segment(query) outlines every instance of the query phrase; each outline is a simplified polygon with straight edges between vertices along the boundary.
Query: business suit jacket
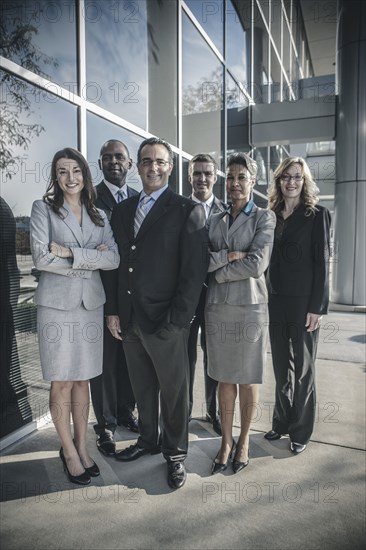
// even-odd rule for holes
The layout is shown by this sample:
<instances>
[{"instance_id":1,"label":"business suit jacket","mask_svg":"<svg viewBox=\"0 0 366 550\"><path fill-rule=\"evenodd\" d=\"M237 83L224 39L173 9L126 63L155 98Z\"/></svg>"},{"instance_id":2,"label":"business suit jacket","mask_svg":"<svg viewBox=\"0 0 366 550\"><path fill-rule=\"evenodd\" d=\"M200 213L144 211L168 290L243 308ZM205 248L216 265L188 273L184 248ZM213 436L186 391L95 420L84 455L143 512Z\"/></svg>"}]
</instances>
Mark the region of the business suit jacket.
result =
<instances>
[{"instance_id":1,"label":"business suit jacket","mask_svg":"<svg viewBox=\"0 0 366 550\"><path fill-rule=\"evenodd\" d=\"M328 210L321 206L316 206L315 215L305 216L306 206L301 204L287 220L281 239L275 241L267 278L268 288L270 293L287 296L308 296L308 312L322 315L327 313L329 301L329 266L330 214Z\"/></svg>"},{"instance_id":2,"label":"business suit jacket","mask_svg":"<svg viewBox=\"0 0 366 550\"><path fill-rule=\"evenodd\" d=\"M114 197L107 186L103 180L101 183L94 187L97 194L97 197L95 203L96 207L104 211L109 221L111 220L112 212L117 203ZM128 198L129 198L138 194L136 190L126 185L127 192Z\"/></svg>"},{"instance_id":3,"label":"business suit jacket","mask_svg":"<svg viewBox=\"0 0 366 550\"><path fill-rule=\"evenodd\" d=\"M189 381L189 414L191 415L193 404L193 393L195 372L197 357L197 343L199 328L201 328L200 343L203 353L204 376L205 388L205 399L208 414L214 419L217 417L217 410L216 395L217 381L210 378L207 373L208 362L207 359L207 350L205 334L205 320L204 313L209 274L207 274L206 279L201 292L194 319L191 325L188 340L188 352L190 376ZM209 215L210 216L226 211L227 205L215 196L214 196ZM191 194L189 198L193 198Z\"/></svg>"},{"instance_id":4,"label":"business suit jacket","mask_svg":"<svg viewBox=\"0 0 366 550\"><path fill-rule=\"evenodd\" d=\"M108 220L102 211L101 214L105 223L104 227L96 226L90 218L85 207L82 208L82 226L81 228L66 201L61 209L64 219L59 218L43 200L36 200L32 206L30 230L32 255L35 266L41 273L39 283L33 299L36 304L62 310L69 310L76 309L83 303L84 307L89 310L98 309L105 301L105 294L98 269L107 270L112 270L117 268L119 264L119 255ZM61 245L72 248L74 258L61 258L56 256L49 251L49 244L52 240ZM98 251L95 247L102 243L108 245L108 251Z\"/></svg>"},{"instance_id":5,"label":"business suit jacket","mask_svg":"<svg viewBox=\"0 0 366 550\"><path fill-rule=\"evenodd\" d=\"M98 377L93 378L90 383L92 402L97 422L93 427L98 436L104 434L106 430L114 433L119 423L126 423L135 407L135 400L127 368L122 342L114 338L105 325L104 329L103 356L103 373ZM104 211L109 221L111 220L112 212L118 203L103 180L95 189L97 194L95 205L100 209ZM128 197L138 195L137 191L126 185ZM101 272L101 277L104 281L105 272Z\"/></svg>"},{"instance_id":6,"label":"business suit jacket","mask_svg":"<svg viewBox=\"0 0 366 550\"><path fill-rule=\"evenodd\" d=\"M239 305L267 303L268 299L267 290L264 276L264 272L268 266L273 244L273 235L276 221L275 214L271 211L262 209L254 205L249 215L242 215L234 221L230 228L226 219L228 214L224 213L213 215L208 221L210 256L209 270L210 276L206 304L222 304ZM227 256L229 251L244 251L249 253L245 258L230 263Z\"/></svg>"},{"instance_id":7,"label":"business suit jacket","mask_svg":"<svg viewBox=\"0 0 366 550\"><path fill-rule=\"evenodd\" d=\"M113 211L111 223L121 256L121 263L118 270L105 274L104 281L107 297L105 308L106 314L119 314L122 332L126 332L131 316L132 307L140 328L147 333L153 333L164 324L169 322L181 328L189 326L194 314L201 290L207 271L207 234L203 209L192 201L176 194L169 187L157 200L145 218L135 239L134 236L134 218L139 199L137 195L118 204Z\"/></svg>"}]
</instances>

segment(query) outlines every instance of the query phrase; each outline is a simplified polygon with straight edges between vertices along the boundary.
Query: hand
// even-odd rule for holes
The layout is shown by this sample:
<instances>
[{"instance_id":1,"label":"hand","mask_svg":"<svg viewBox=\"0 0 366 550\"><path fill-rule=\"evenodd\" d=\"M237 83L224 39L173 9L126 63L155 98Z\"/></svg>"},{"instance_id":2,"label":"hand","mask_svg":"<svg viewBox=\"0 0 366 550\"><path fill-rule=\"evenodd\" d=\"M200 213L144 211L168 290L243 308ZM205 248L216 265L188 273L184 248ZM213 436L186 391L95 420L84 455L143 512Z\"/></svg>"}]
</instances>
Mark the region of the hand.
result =
<instances>
[{"instance_id":1,"label":"hand","mask_svg":"<svg viewBox=\"0 0 366 550\"><path fill-rule=\"evenodd\" d=\"M68 258L73 257L73 255L72 250L68 247L63 246L53 241L49 243L49 251L56 256L62 258Z\"/></svg>"},{"instance_id":2,"label":"hand","mask_svg":"<svg viewBox=\"0 0 366 550\"><path fill-rule=\"evenodd\" d=\"M231 251L233 252L228 252L228 261L231 262L245 258L247 256L247 252L237 251Z\"/></svg>"},{"instance_id":3,"label":"hand","mask_svg":"<svg viewBox=\"0 0 366 550\"><path fill-rule=\"evenodd\" d=\"M106 317L106 323L109 330L113 337L118 340L122 340L119 316L115 315L109 315L107 316Z\"/></svg>"},{"instance_id":4,"label":"hand","mask_svg":"<svg viewBox=\"0 0 366 550\"><path fill-rule=\"evenodd\" d=\"M108 245L104 244L99 244L101 245L96 246L96 249L99 251L105 251L109 250L109 249Z\"/></svg>"},{"instance_id":5,"label":"hand","mask_svg":"<svg viewBox=\"0 0 366 550\"><path fill-rule=\"evenodd\" d=\"M307 332L311 332L319 328L322 317L322 316L317 314L311 313L307 313L306 321L305 326L309 328L307 328Z\"/></svg>"}]
</instances>

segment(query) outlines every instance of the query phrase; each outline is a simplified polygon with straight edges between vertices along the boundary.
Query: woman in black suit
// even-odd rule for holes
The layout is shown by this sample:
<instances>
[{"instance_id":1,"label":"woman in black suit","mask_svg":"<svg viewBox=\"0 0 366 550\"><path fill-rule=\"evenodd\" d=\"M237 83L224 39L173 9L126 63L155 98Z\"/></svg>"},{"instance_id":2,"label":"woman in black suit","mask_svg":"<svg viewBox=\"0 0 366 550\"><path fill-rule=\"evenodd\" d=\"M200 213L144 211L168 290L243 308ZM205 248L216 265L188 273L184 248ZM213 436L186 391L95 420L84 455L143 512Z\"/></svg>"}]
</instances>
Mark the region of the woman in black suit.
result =
<instances>
[{"instance_id":1,"label":"woman in black suit","mask_svg":"<svg viewBox=\"0 0 366 550\"><path fill-rule=\"evenodd\" d=\"M276 393L272 424L272 429L263 436L269 440L276 440L285 434L289 434L291 452L298 454L304 451L313 431L316 401L315 390L315 363L320 322L323 314L327 314L329 297L328 269L329 264L330 214L326 208L317 205L319 190L304 159L300 157L291 157L284 160L275 171L272 185L269 191L269 208L275 212L277 218L274 245L267 277L269 296L270 335L273 365L276 382Z\"/></svg>"}]
</instances>

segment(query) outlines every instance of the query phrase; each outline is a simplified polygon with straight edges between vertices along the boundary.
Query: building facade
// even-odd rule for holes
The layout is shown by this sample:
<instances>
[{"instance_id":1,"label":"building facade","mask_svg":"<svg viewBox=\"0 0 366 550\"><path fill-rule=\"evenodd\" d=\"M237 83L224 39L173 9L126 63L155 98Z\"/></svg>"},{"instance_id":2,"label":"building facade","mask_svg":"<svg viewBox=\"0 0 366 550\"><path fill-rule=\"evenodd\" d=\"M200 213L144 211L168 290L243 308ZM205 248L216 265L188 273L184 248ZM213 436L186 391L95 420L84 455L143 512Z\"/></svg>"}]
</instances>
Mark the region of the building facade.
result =
<instances>
[{"instance_id":1,"label":"building facade","mask_svg":"<svg viewBox=\"0 0 366 550\"><path fill-rule=\"evenodd\" d=\"M260 166L254 199L265 206L267 188L274 169L285 156L296 154L306 157L321 191L321 200L333 213L336 178L335 169L335 33L339 15L336 2L305 2L290 0L6 0L1 7L1 57L2 157L1 196L4 202L1 223L3 227L17 226L17 240L7 246L8 254L2 263L9 266L5 276L11 288L8 310L12 328L1 336L7 347L2 377L5 387L1 410L4 445L48 416L48 385L42 381L37 346L35 312L32 300L37 281L24 234L33 201L43 196L48 183L51 160L56 150L69 146L79 149L89 161L95 183L103 178L98 166L99 147L108 139L119 139L126 143L134 161L140 141L155 134L170 143L175 154L175 165L169 184L179 193L189 195L190 189L187 179L188 160L197 152L210 152L217 161L221 172L215 194L225 199L223 171L228 154L238 151L250 152ZM311 42L316 43L326 28L329 54L321 62L312 54ZM310 105L317 108L318 122L308 131L304 122ZM140 191L141 185L135 165L128 175L128 184ZM299 116L290 115L291 126L280 113L294 109L297 104Z\"/></svg>"}]
</instances>

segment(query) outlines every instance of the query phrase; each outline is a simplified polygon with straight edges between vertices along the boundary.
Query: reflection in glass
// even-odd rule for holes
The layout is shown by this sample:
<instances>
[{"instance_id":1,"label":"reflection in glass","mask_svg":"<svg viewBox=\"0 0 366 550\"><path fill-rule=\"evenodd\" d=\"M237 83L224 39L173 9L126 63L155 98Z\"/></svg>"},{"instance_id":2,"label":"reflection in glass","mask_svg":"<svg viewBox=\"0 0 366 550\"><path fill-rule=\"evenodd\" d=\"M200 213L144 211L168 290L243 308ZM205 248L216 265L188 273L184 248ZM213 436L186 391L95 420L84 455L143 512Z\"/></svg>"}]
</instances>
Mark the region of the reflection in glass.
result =
<instances>
[{"instance_id":1,"label":"reflection in glass","mask_svg":"<svg viewBox=\"0 0 366 550\"><path fill-rule=\"evenodd\" d=\"M240 3L240 10L238 15L231 0L228 0L226 11L226 56L227 66L238 81L242 83L247 92L250 94L250 28L250 1L245 1Z\"/></svg>"},{"instance_id":2,"label":"reflection in glass","mask_svg":"<svg viewBox=\"0 0 366 550\"><path fill-rule=\"evenodd\" d=\"M148 71L148 30L146 8L146 0L135 0L131 2L117 2L113 0L85 0L86 54L86 88L84 92L84 98L147 130L147 93Z\"/></svg>"},{"instance_id":3,"label":"reflection in glass","mask_svg":"<svg viewBox=\"0 0 366 550\"><path fill-rule=\"evenodd\" d=\"M8 83L3 82L0 89L2 97L6 97L9 110L17 120L13 130L17 132L18 142L13 139L14 135L6 134L5 144L11 152L11 156L17 160L10 167L11 177L3 177L1 181L1 193L12 209L15 216L29 216L33 201L42 197L47 187L52 157L57 150L67 146L77 148L77 107L46 91L25 83L19 79L12 76ZM20 88L29 102L29 109L20 109L19 104L13 97L13 91L18 92ZM39 133L33 134L27 145L24 139L28 138L25 128L30 125L38 125Z\"/></svg>"},{"instance_id":4,"label":"reflection in glass","mask_svg":"<svg viewBox=\"0 0 366 550\"><path fill-rule=\"evenodd\" d=\"M206 1L208 0L185 0L187 5L203 28L222 55L223 53L223 23L224 19L223 14L223 10L224 2L221 0Z\"/></svg>"},{"instance_id":5,"label":"reflection in glass","mask_svg":"<svg viewBox=\"0 0 366 550\"><path fill-rule=\"evenodd\" d=\"M177 43L177 17L178 3L167 0L162 0L158 2L147 2L148 29L148 128L149 132L164 139L172 144L177 145Z\"/></svg>"},{"instance_id":6,"label":"reflection in glass","mask_svg":"<svg viewBox=\"0 0 366 550\"><path fill-rule=\"evenodd\" d=\"M221 64L188 18L184 14L183 19L183 55L182 116L183 142L183 149L193 155L203 150L214 156L220 168L222 159L222 149L223 83L223 69Z\"/></svg>"},{"instance_id":7,"label":"reflection in glass","mask_svg":"<svg viewBox=\"0 0 366 550\"><path fill-rule=\"evenodd\" d=\"M0 438L19 428L32 420L32 412L29 404L27 388L22 378L16 336L18 314L18 301L20 290L20 271L17 264L16 253L16 223L12 211L4 199L0 196L0 335Z\"/></svg>"},{"instance_id":8,"label":"reflection in glass","mask_svg":"<svg viewBox=\"0 0 366 550\"><path fill-rule=\"evenodd\" d=\"M74 92L77 90L76 35L76 10L75 3L71 0L67 2L56 2L49 0L5 0L2 5L1 13L2 19L1 28L2 42L0 46L0 54L37 74L49 79Z\"/></svg>"},{"instance_id":9,"label":"reflection in glass","mask_svg":"<svg viewBox=\"0 0 366 550\"><path fill-rule=\"evenodd\" d=\"M226 88L227 100L226 99L227 113L227 154L228 156L234 152L247 152L250 150L249 141L249 127L248 123L249 103L246 97L235 82L227 72Z\"/></svg>"},{"instance_id":10,"label":"reflection in glass","mask_svg":"<svg viewBox=\"0 0 366 550\"><path fill-rule=\"evenodd\" d=\"M49 383L43 381L40 366L36 328L36 307L32 300L38 281L38 274L34 271L29 242L29 227L31 206L33 201L42 197L48 184L52 157L57 150L66 146L77 147L77 108L55 96L21 81L14 76L6 83L2 83L1 96L7 98L7 106L20 123L13 127L21 141L9 143L10 135L6 135L8 142L4 144L19 161L11 164L12 177L4 178L1 182L1 194L10 207L15 217L15 249L12 261L13 268L10 274L10 287L14 289L10 294L15 339L12 340L11 373L9 379L16 396L23 419L23 410L29 410L26 414L30 418L29 406L32 412L33 419L38 419L48 411L48 391ZM26 148L22 139L23 125L40 125L38 134L33 134ZM13 93L17 91L19 86L26 86L21 88L29 101L28 109L19 109L19 105L14 99ZM11 341L11 332L5 336L9 345ZM3 268L7 265L1 262Z\"/></svg>"}]
</instances>

